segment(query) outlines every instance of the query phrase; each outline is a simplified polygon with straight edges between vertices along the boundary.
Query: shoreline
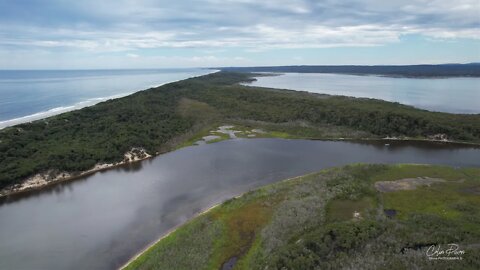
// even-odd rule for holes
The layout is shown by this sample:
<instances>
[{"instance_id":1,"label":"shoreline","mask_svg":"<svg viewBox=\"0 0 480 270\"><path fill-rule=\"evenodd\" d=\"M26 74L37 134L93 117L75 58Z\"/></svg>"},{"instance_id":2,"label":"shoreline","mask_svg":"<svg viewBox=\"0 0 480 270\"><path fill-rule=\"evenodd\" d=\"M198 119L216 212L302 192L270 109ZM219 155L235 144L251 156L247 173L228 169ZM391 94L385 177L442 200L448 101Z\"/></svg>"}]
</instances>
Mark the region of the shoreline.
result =
<instances>
[{"instance_id":1,"label":"shoreline","mask_svg":"<svg viewBox=\"0 0 480 270\"><path fill-rule=\"evenodd\" d=\"M426 139L414 138L403 138L389 137L386 137L382 138L340 138L324 139L306 138L304 139L313 140L322 140L345 141L354 141L352 142L359 141L357 142L364 141L383 141L387 142L392 141L396 142L401 141L419 142L434 143L438 143L451 145L455 145L468 146L476 148L480 148L480 143L471 142L467 142L447 140Z\"/></svg>"},{"instance_id":2,"label":"shoreline","mask_svg":"<svg viewBox=\"0 0 480 270\"><path fill-rule=\"evenodd\" d=\"M175 226L169 230L165 233L142 249L138 252L125 263L121 265L118 269L120 270L124 269L130 264L141 256L148 251L158 243L176 231L182 226L186 224L196 218L207 213L224 203L224 201L222 202L215 203L210 206L203 209L196 213L190 218L184 222ZM240 194L229 199L237 198L241 197L244 193Z\"/></svg>"},{"instance_id":3,"label":"shoreline","mask_svg":"<svg viewBox=\"0 0 480 270\"><path fill-rule=\"evenodd\" d=\"M105 171L119 167L132 164L146 160L155 157L151 156L149 157L124 163L122 162L113 164L109 164L100 168L93 168L89 170L80 172L80 173L59 178L54 180L46 181L46 183L36 186L34 186L18 190L16 189L9 191L7 187L6 190L0 191L0 199L4 198L9 196L22 194L35 191L38 191L53 185L62 183L63 182L72 181L77 179L95 174L97 172ZM36 176L36 175L26 178L29 179ZM64 174L69 174L67 173L61 173Z\"/></svg>"},{"instance_id":4,"label":"shoreline","mask_svg":"<svg viewBox=\"0 0 480 270\"><path fill-rule=\"evenodd\" d=\"M93 168L88 170L75 173L61 172L59 173L50 180L47 180L45 175L49 172L44 172L42 177L42 173L38 173L27 178L20 184L16 185L22 185L33 179L38 178L36 183L26 187L16 187L15 186L5 188L0 191L0 200L7 197L26 193L41 190L48 187L64 182L76 180L76 179L92 175L98 172L105 171L115 168L133 164L139 162L153 158L158 155L151 155L145 152L142 152L143 156L140 157L136 156L130 152L127 152L124 157L128 157L129 158L116 163L112 163L96 164ZM38 184L38 181L43 182Z\"/></svg>"},{"instance_id":5,"label":"shoreline","mask_svg":"<svg viewBox=\"0 0 480 270\"><path fill-rule=\"evenodd\" d=\"M7 197L41 190L50 186L61 183L92 175L97 172L106 171L111 169L129 165L146 160L180 149L175 147L170 150L150 154L143 152L146 155L142 157L135 156L127 162L125 159L119 162L108 164L97 164L91 169L75 173L61 172L56 175L53 180L48 180L41 176L42 173L35 174L23 180L21 185L36 177L42 182L25 188L19 187L15 188L14 186L5 188L0 191L0 200ZM448 145L456 145L466 147L480 148L480 143L466 142L462 142L446 140L420 139L390 137L380 138L346 138L341 137L337 138L289 138L295 140L329 141L370 142L376 141L381 142L402 142L414 142L437 143ZM284 139L286 138L268 137L263 138L271 138ZM132 153L127 152L124 157ZM245 138L248 139L257 139L255 138ZM43 175L44 175L49 172L44 172Z\"/></svg>"},{"instance_id":6,"label":"shoreline","mask_svg":"<svg viewBox=\"0 0 480 270\"><path fill-rule=\"evenodd\" d=\"M127 97L136 93L153 88L160 87L164 85L207 75L215 73L221 71L215 69L210 72L208 72L202 75L197 75L185 78L162 83L148 86L139 90L135 90L132 92L128 92L102 97L95 97L80 101L70 105L66 105L49 109L44 111L33 113L29 115L21 116L15 118L3 120L0 121L0 130L22 124L29 123L37 121L46 119L50 117L58 115L69 112L80 110L84 108L94 106L99 103L120 98Z\"/></svg>"},{"instance_id":7,"label":"shoreline","mask_svg":"<svg viewBox=\"0 0 480 270\"><path fill-rule=\"evenodd\" d=\"M198 218L208 213L218 207L222 207L223 204L229 200L241 198L246 194L250 192L254 192L267 187L280 184L289 181L294 181L297 179L305 179L310 176L320 174L327 171L341 168L342 170L350 165L359 166L368 166L368 164L361 164L354 163L337 167L337 166L325 168L319 171L314 172L285 179L255 188L233 197L221 203L215 204L205 210L200 211L181 224L176 226L161 236L139 252L137 253L124 264L120 267L116 269L120 270L124 270L141 257L140 261L132 267L141 265L146 261L151 263L153 257L147 256L143 258L142 256L151 251L154 252L153 248L163 240L178 230L182 230L182 226L188 226L189 223ZM381 182L392 183L400 181L408 180L424 182L429 181L444 183L448 182L453 183L463 183L465 179L457 180L453 179L428 177L429 176L423 176L422 172L417 172L415 178L402 178L396 174L392 178L394 179L388 179L384 181L378 179L374 180L370 183L375 187L375 192L380 194L385 193L376 188L376 184ZM388 167L390 171L394 168L400 168L400 166L425 166L428 170L442 165L437 165L417 163L397 163L393 164L383 164ZM353 219L349 220L358 221L364 218L362 216L358 217L355 215L360 213L355 210L353 213ZM448 165L449 170L457 170L457 168ZM379 209L383 212L385 206L381 205ZM388 219L389 218L388 213L384 212ZM332 200L338 197L332 197L331 200ZM336 221L330 221L331 224ZM331 191L323 191L327 193ZM231 210L234 211L239 208ZM295 243L298 244L299 240Z\"/></svg>"},{"instance_id":8,"label":"shoreline","mask_svg":"<svg viewBox=\"0 0 480 270\"><path fill-rule=\"evenodd\" d=\"M121 270L126 268L130 264L137 259L147 252L158 243L176 231L181 227L191 221L211 211L217 207L220 206L228 200L237 199L254 190L268 186L273 185L284 182L290 181L319 173L317 172L314 172L303 175L296 176L288 178L256 188L249 190L235 196L231 197L227 199L222 202L215 203L209 207L208 207L203 210L201 210L195 214L190 218L181 224L178 225L169 230L144 248L138 252L125 263L120 267L116 269Z\"/></svg>"}]
</instances>

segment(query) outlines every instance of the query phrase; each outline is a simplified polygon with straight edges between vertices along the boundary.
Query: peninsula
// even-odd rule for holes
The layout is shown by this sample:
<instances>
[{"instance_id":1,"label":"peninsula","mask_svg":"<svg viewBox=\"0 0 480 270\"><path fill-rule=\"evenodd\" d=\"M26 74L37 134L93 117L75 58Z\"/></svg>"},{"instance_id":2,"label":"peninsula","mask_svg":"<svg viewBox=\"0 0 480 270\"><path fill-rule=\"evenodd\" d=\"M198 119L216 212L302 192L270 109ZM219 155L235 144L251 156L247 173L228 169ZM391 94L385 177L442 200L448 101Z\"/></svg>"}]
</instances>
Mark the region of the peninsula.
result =
<instances>
[{"instance_id":1,"label":"peninsula","mask_svg":"<svg viewBox=\"0 0 480 270\"><path fill-rule=\"evenodd\" d=\"M325 95L294 91L242 86L240 82L251 81L255 73L219 72L214 74L193 78L138 92L129 96L100 103L96 105L44 119L7 128L0 130L0 194L4 195L39 187L57 181L74 178L80 175L143 159L193 143L221 125L232 124L239 128L251 130L256 129L264 131L261 136L269 137L323 139L399 139L434 140L445 142L480 143L480 115L466 115L431 112L396 103L372 99Z\"/></svg>"}]
</instances>

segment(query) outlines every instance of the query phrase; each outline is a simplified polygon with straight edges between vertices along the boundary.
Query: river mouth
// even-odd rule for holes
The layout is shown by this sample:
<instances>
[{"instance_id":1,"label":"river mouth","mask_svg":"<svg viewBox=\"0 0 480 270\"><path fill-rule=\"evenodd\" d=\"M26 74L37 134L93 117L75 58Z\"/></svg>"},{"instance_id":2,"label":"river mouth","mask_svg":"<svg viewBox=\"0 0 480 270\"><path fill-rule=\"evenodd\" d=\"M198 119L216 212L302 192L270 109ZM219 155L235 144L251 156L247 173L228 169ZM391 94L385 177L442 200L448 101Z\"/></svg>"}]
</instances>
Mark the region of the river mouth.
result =
<instances>
[{"instance_id":1,"label":"river mouth","mask_svg":"<svg viewBox=\"0 0 480 270\"><path fill-rule=\"evenodd\" d=\"M424 142L390 141L387 146L384 141L365 141L361 142L266 139L235 139L212 144L184 148L135 164L97 173L74 181L61 183L42 190L7 197L0 201L0 269L113 269L119 267L140 250L176 226L185 222L203 209L254 188L280 180L316 171L324 168L354 163L412 163L437 164L464 167L480 167L480 149L472 146Z\"/></svg>"}]
</instances>

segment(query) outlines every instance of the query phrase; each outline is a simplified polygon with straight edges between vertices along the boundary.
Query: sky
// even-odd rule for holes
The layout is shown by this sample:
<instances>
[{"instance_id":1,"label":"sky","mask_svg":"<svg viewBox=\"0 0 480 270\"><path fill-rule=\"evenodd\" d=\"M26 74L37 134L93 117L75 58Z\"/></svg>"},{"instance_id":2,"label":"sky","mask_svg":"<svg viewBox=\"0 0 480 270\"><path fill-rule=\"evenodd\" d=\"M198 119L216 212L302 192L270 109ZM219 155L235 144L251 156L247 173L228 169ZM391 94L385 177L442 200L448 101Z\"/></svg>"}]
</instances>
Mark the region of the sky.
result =
<instances>
[{"instance_id":1,"label":"sky","mask_svg":"<svg viewBox=\"0 0 480 270\"><path fill-rule=\"evenodd\" d=\"M75 69L199 67L283 65L327 65L424 64L480 62L480 0L413 0L397 1L375 0L210 0L180 0L174 1L134 0L0 0L0 69Z\"/></svg>"}]
</instances>

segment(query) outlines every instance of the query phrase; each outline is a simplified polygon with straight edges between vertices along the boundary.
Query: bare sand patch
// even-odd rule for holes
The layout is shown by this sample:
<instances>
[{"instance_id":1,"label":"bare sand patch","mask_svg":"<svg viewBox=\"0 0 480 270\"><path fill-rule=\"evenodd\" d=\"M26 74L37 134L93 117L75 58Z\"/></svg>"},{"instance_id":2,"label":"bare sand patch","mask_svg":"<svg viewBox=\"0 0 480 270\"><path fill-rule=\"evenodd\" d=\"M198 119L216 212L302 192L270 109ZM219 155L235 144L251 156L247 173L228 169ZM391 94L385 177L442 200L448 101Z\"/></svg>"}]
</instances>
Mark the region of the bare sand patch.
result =
<instances>
[{"instance_id":1,"label":"bare sand patch","mask_svg":"<svg viewBox=\"0 0 480 270\"><path fill-rule=\"evenodd\" d=\"M253 133L264 134L267 132L261 129L252 129L252 131Z\"/></svg>"},{"instance_id":2,"label":"bare sand patch","mask_svg":"<svg viewBox=\"0 0 480 270\"><path fill-rule=\"evenodd\" d=\"M228 134L231 139L237 138L238 137L234 134L242 131L231 130L235 127L232 125L223 125L225 126L220 126L216 132L222 133L224 134Z\"/></svg>"},{"instance_id":3,"label":"bare sand patch","mask_svg":"<svg viewBox=\"0 0 480 270\"><path fill-rule=\"evenodd\" d=\"M429 186L435 183L446 182L446 180L437 178L423 177L418 177L416 178L409 178L401 179L393 181L380 181L375 183L375 187L378 191L383 192L391 192L403 190L413 190L420 186Z\"/></svg>"}]
</instances>

